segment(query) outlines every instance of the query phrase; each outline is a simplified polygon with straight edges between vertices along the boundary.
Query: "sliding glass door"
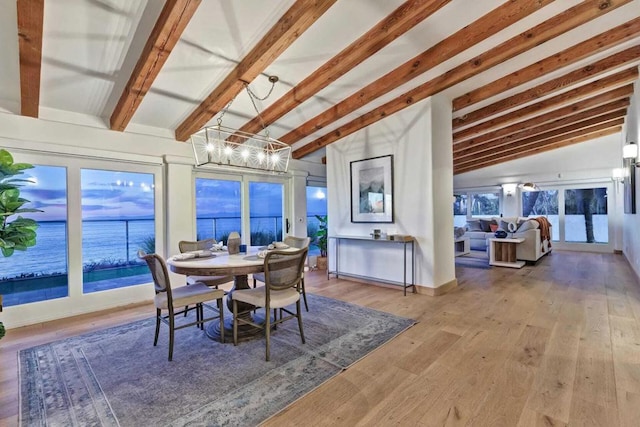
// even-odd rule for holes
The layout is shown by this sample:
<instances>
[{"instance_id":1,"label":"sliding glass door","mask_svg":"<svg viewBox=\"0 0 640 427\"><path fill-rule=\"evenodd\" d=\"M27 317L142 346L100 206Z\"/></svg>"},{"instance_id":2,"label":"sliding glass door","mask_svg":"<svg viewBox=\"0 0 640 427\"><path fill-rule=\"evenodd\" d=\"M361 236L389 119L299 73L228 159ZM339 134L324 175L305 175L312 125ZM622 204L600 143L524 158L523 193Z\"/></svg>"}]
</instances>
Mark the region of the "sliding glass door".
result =
<instances>
[{"instance_id":1,"label":"sliding glass door","mask_svg":"<svg viewBox=\"0 0 640 427\"><path fill-rule=\"evenodd\" d=\"M285 180L275 177L267 177L213 174L199 172L195 177L196 239L214 238L226 243L229 233L235 230L241 234L243 242L256 246L266 245L272 242L281 240L288 231L287 206L287 184Z\"/></svg>"}]
</instances>

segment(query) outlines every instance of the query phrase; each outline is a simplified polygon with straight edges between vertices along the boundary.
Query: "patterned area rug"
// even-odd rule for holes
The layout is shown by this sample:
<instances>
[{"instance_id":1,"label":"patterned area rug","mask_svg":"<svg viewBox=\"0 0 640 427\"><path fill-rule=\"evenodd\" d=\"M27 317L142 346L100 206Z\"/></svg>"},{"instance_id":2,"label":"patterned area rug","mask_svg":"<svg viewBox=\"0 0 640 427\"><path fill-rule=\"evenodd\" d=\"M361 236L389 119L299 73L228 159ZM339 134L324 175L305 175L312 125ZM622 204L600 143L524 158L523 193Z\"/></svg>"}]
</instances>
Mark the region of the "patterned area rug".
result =
<instances>
[{"instance_id":1,"label":"patterned area rug","mask_svg":"<svg viewBox=\"0 0 640 427\"><path fill-rule=\"evenodd\" d=\"M455 265L461 267L465 267L485 269L490 269L488 254L484 251L471 250L469 254L462 256L455 257Z\"/></svg>"},{"instance_id":2,"label":"patterned area rug","mask_svg":"<svg viewBox=\"0 0 640 427\"><path fill-rule=\"evenodd\" d=\"M265 342L263 337L233 345L219 343L208 338L196 326L176 331L173 363L167 361L168 343L168 327L162 324L158 346L153 347L155 319L148 319L23 350L19 353L20 401L20 425L25 426L45 425L54 426L181 426L185 425L236 426L256 425L340 372L415 323L413 320L323 297L308 294L310 312L302 311L306 344L301 344L296 320L285 322L272 334L271 361L265 362Z\"/></svg>"}]
</instances>

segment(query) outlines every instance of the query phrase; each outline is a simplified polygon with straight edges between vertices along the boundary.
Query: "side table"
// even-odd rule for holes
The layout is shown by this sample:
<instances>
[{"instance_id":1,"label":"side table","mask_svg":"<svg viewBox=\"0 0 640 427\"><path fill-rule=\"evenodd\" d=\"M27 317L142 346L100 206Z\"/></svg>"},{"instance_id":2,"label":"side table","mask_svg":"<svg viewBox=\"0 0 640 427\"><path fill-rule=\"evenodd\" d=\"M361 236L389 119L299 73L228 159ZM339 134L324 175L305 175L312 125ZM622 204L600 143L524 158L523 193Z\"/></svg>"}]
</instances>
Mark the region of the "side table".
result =
<instances>
[{"instance_id":1,"label":"side table","mask_svg":"<svg viewBox=\"0 0 640 427\"><path fill-rule=\"evenodd\" d=\"M525 261L519 260L516 259L516 245L525 241L525 238L491 238L489 240L490 248L489 246L490 257L489 264L497 266L515 268L521 268L525 265Z\"/></svg>"},{"instance_id":2,"label":"side table","mask_svg":"<svg viewBox=\"0 0 640 427\"><path fill-rule=\"evenodd\" d=\"M456 257L469 254L470 252L470 238L468 237L459 237L454 240L454 251L455 249L454 256Z\"/></svg>"}]
</instances>

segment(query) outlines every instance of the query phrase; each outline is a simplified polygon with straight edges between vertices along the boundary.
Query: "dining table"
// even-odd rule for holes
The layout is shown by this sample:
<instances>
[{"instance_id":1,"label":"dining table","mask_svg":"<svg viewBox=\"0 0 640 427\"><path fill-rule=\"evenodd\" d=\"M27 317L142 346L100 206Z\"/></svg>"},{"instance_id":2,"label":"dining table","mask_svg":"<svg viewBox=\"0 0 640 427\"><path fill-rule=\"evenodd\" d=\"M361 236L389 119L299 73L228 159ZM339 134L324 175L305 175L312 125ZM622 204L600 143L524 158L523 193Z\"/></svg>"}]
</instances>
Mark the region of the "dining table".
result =
<instances>
[{"instance_id":1,"label":"dining table","mask_svg":"<svg viewBox=\"0 0 640 427\"><path fill-rule=\"evenodd\" d=\"M234 285L228 293L226 304L230 314L225 316L224 326L225 342L232 342L233 332L233 292L237 290L250 289L248 279L249 274L264 272L264 259L257 254L261 251L265 251L265 247L249 246L246 253L230 254L226 251L213 251L210 256L204 256L182 260L180 255L169 257L167 263L172 272L185 275L200 276L224 276L229 275L234 276ZM256 323L260 323L264 321L261 314L253 313L254 306L243 302L238 302L238 311L244 314L238 315ZM238 324L238 340L244 340L249 339L263 333L262 329L246 324ZM218 322L209 322L205 328L206 335L211 339L220 340L220 326Z\"/></svg>"}]
</instances>

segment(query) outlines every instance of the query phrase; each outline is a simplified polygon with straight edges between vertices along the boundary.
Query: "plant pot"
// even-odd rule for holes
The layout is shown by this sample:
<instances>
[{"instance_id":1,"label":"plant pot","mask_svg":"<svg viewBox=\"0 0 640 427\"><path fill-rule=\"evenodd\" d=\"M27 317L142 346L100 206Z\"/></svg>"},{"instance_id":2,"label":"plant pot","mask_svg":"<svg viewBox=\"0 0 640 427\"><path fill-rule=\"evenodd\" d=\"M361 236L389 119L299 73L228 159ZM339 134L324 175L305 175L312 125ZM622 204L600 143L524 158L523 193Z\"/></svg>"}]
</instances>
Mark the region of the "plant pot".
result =
<instances>
[{"instance_id":1,"label":"plant pot","mask_svg":"<svg viewBox=\"0 0 640 427\"><path fill-rule=\"evenodd\" d=\"M327 268L327 257L324 257L318 256L316 260L316 265L318 270L326 270Z\"/></svg>"}]
</instances>

